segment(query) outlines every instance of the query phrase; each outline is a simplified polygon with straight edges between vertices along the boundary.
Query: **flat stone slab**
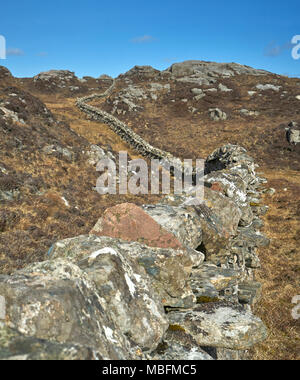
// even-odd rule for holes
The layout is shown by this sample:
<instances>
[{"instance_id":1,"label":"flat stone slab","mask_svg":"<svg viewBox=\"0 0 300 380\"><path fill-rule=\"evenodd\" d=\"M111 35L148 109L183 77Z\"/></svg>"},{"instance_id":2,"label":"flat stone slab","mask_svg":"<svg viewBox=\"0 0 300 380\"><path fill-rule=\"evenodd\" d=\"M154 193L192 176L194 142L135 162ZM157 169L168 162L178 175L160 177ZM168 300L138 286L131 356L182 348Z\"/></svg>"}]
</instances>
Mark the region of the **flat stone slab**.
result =
<instances>
[{"instance_id":1,"label":"flat stone slab","mask_svg":"<svg viewBox=\"0 0 300 380\"><path fill-rule=\"evenodd\" d=\"M242 306L224 303L208 303L208 304L197 306L192 310L177 312L179 311L170 312L168 315L172 330L179 330L191 335L200 346L226 348L236 350L245 350L250 348L254 345L266 339L267 335L267 330L261 320L250 312L246 311Z\"/></svg>"}]
</instances>

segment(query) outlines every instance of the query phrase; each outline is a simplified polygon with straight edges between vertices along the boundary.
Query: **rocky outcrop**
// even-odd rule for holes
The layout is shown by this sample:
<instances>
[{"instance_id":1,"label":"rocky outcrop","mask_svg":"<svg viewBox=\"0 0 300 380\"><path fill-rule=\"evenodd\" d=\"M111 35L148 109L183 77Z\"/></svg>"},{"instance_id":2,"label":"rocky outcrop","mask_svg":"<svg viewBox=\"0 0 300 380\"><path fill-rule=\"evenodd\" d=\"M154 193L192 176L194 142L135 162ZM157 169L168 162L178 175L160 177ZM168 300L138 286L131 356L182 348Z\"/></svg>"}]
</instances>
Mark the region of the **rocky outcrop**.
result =
<instances>
[{"instance_id":1,"label":"rocky outcrop","mask_svg":"<svg viewBox=\"0 0 300 380\"><path fill-rule=\"evenodd\" d=\"M191 83L196 83L200 85L209 85L214 83L220 78L228 78L237 75L247 74L248 75L266 75L268 72L261 70L257 70L250 67L241 65L234 63L217 63L201 61L191 60L183 62L179 63L176 63L166 70L166 72L171 73L172 77L178 81L182 82Z\"/></svg>"},{"instance_id":2,"label":"rocky outcrop","mask_svg":"<svg viewBox=\"0 0 300 380\"><path fill-rule=\"evenodd\" d=\"M192 207L187 202L192 193L185 193L180 196L168 195L158 205L146 205L142 207L126 204L107 209L89 235L84 235L56 242L49 250L47 260L41 263L31 265L8 276L0 276L1 313L0 328L0 359L94 359L223 360L237 360L246 358L248 349L267 338L267 331L262 321L252 314L251 307L260 299L261 287L255 278L255 270L260 264L256 253L258 247L269 245L269 240L258 231L261 210L257 210L264 180L256 175L254 162L242 147L227 145L212 153L207 160L205 183L206 187L204 203ZM246 206L252 210L246 212Z\"/></svg>"},{"instance_id":3,"label":"rocky outcrop","mask_svg":"<svg viewBox=\"0 0 300 380\"><path fill-rule=\"evenodd\" d=\"M79 80L75 75L75 73L67 70L51 70L49 71L40 73L33 78L33 82L38 89L45 89L50 91L59 88L63 89L64 88L72 86Z\"/></svg>"},{"instance_id":4,"label":"rocky outcrop","mask_svg":"<svg viewBox=\"0 0 300 380\"><path fill-rule=\"evenodd\" d=\"M153 79L154 78L160 73L160 71L150 66L134 66L134 67L124 74L121 75L121 77L130 78L135 78L141 80Z\"/></svg>"},{"instance_id":5,"label":"rocky outcrop","mask_svg":"<svg viewBox=\"0 0 300 380\"><path fill-rule=\"evenodd\" d=\"M8 78L12 78L12 74L11 73L6 67L2 66L0 66L0 78L3 79Z\"/></svg>"}]
</instances>

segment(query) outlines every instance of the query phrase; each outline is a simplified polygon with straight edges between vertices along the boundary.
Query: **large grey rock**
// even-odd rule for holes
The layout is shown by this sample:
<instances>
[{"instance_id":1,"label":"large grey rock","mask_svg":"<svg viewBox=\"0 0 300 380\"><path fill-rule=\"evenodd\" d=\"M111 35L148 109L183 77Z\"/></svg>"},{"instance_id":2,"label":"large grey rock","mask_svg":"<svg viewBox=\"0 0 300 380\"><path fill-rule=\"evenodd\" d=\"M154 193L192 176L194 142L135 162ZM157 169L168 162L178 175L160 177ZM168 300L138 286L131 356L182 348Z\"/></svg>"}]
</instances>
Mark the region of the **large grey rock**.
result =
<instances>
[{"instance_id":1,"label":"large grey rock","mask_svg":"<svg viewBox=\"0 0 300 380\"><path fill-rule=\"evenodd\" d=\"M220 303L210 303L203 305L198 305L192 310L180 312L172 310L168 315L172 329L180 329L193 337L200 346L217 347L226 348L236 350L245 350L266 339L267 335L267 331L261 320L240 306L232 304Z\"/></svg>"},{"instance_id":2,"label":"large grey rock","mask_svg":"<svg viewBox=\"0 0 300 380\"><path fill-rule=\"evenodd\" d=\"M257 231L256 231L250 227L240 227L239 230L239 235L235 238L235 242L243 242L247 244L249 246L257 248L262 247L268 247L270 243L270 239L264 236L261 232Z\"/></svg>"},{"instance_id":3,"label":"large grey rock","mask_svg":"<svg viewBox=\"0 0 300 380\"><path fill-rule=\"evenodd\" d=\"M241 219L242 213L235 201L229 198L217 191L214 191L210 189L205 187L204 204L212 210L217 216L220 220L226 233L230 236L236 235L237 230L239 223Z\"/></svg>"},{"instance_id":4,"label":"large grey rock","mask_svg":"<svg viewBox=\"0 0 300 380\"><path fill-rule=\"evenodd\" d=\"M240 176L238 172L232 172L229 170L220 170L222 171L212 172L204 177L205 182L213 184L217 183L221 188L226 196L232 199L239 208L242 214L240 219L239 224L243 226L249 226L253 220L253 215L252 210L247 200L247 184L245 180Z\"/></svg>"},{"instance_id":5,"label":"large grey rock","mask_svg":"<svg viewBox=\"0 0 300 380\"><path fill-rule=\"evenodd\" d=\"M184 307L187 302L188 307L195 302L195 298L187 282L189 278L192 268L201 265L204 259L203 255L199 252L189 249L176 250L163 248L154 248L143 245L136 242L128 242L116 239L105 237L99 237L91 235L69 239L56 243L53 248L51 254L51 258L64 257L73 261L86 268L86 262L91 262L91 259L86 260L90 255L94 255L98 252L102 253L97 256L98 261L107 255L115 256L114 253L120 257L125 271L134 272L137 276L131 276L131 280L137 289L136 296L131 302L141 302L138 298L138 294L151 290L150 296L156 301L159 296L158 305L178 307ZM107 277L110 272L104 273L102 277L96 272L95 276L89 269L89 275L93 277L94 281L99 285L103 280L106 285ZM112 281L110 285L116 293L119 289L120 279L117 284L113 282L114 278L112 273ZM128 295L127 281L122 290L125 295ZM118 303L117 305L122 309L124 307ZM108 300L112 296L109 293ZM147 308L147 304L143 305Z\"/></svg>"},{"instance_id":6,"label":"large grey rock","mask_svg":"<svg viewBox=\"0 0 300 380\"><path fill-rule=\"evenodd\" d=\"M181 206L185 199L183 198L175 198L179 201L175 204L178 206L173 206L166 201L169 204L146 205L142 207L144 211L154 219L158 223L167 230L174 234L181 243L186 246L192 248L196 248L202 243L202 233L201 222L197 214L194 210L185 208Z\"/></svg>"},{"instance_id":7,"label":"large grey rock","mask_svg":"<svg viewBox=\"0 0 300 380\"><path fill-rule=\"evenodd\" d=\"M192 221L192 226L197 226L197 229L190 229L192 232L185 243L196 249L195 243L199 243L198 239L190 240L194 235L199 236L201 230L201 243L198 248L201 252L205 253L206 259L216 264L223 262L224 256L228 255L228 246L232 237L236 235L237 229L241 216L241 212L236 204L226 196L205 187L204 199L203 203L197 206L181 206L188 203L194 193L190 193L182 195L168 195L160 202L169 206L164 208L172 210L175 216L178 208L185 210L185 214L190 215L184 219ZM162 213L163 217L158 217L157 221L162 220L166 229L172 222L172 212L166 221L163 211ZM174 231L179 228L179 223L183 224L182 217L180 222L176 223L174 227L173 233L178 237ZM185 233L189 231L188 227ZM151 216L155 219L154 215Z\"/></svg>"},{"instance_id":8,"label":"large grey rock","mask_svg":"<svg viewBox=\"0 0 300 380\"><path fill-rule=\"evenodd\" d=\"M185 302L180 299L188 298L188 305L193 304L193 294L186 284L190 269L192 265L187 256L183 257L183 253L171 250L154 250L136 243L130 243L116 239L91 235L78 237L58 242L54 245L51 255L53 260L61 257L77 264L94 283L99 294L105 301L108 306L106 311L113 321L118 330L130 338L134 342L145 350L150 350L156 347L168 326L163 307L164 294L169 294L169 298L174 297L174 304L179 297L180 305ZM176 264L177 273L169 272L173 260Z\"/></svg>"},{"instance_id":9,"label":"large grey rock","mask_svg":"<svg viewBox=\"0 0 300 380\"><path fill-rule=\"evenodd\" d=\"M239 282L242 278L242 274L241 271L225 268L218 267L210 263L205 263L199 268L193 270L191 276L191 286L193 291L197 298L197 302L200 303L210 302L217 299L236 300L232 296L238 293L238 286ZM227 290L230 290L229 295L232 297L226 297L227 293Z\"/></svg>"},{"instance_id":10,"label":"large grey rock","mask_svg":"<svg viewBox=\"0 0 300 380\"><path fill-rule=\"evenodd\" d=\"M263 75L268 73L262 70L257 70L250 67L241 65L234 63L218 63L201 61L193 60L173 64L167 71L171 72L174 77L197 77L209 80L213 78L225 77L231 77L237 75L245 74L254 75Z\"/></svg>"},{"instance_id":11,"label":"large grey rock","mask_svg":"<svg viewBox=\"0 0 300 380\"><path fill-rule=\"evenodd\" d=\"M109 306L104 298L99 294L95 285L83 271L76 265L63 259L34 264L21 271L17 272L10 276L0 276L0 294L6 299L6 322L8 327L15 329L25 335L60 343L67 343L90 347L98 352L105 359L123 360L137 357L135 353L139 347L131 342L118 328L110 316Z\"/></svg>"}]
</instances>

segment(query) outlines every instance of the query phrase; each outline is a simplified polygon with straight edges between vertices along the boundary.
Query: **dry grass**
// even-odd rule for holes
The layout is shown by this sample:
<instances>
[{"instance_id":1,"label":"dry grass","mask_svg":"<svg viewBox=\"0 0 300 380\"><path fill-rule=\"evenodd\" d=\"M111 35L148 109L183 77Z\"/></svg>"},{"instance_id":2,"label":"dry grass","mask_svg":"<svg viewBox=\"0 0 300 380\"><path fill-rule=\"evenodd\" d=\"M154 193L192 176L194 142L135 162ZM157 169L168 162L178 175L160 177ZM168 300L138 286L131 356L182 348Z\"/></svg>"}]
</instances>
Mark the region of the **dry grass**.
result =
<instances>
[{"instance_id":1,"label":"dry grass","mask_svg":"<svg viewBox=\"0 0 300 380\"><path fill-rule=\"evenodd\" d=\"M300 265L300 203L299 199L300 189L300 173L293 171L272 171L265 169L265 173L271 187L276 188L276 193L271 197L266 196L264 201L270 208L269 212L265 217L264 233L272 239L270 247L266 249L261 250L259 255L262 267L257 274L257 278L263 285L263 296L255 311L262 319L269 329L269 339L253 349L253 359L258 360L300 360L300 320L296 321L292 317L292 310L296 305L292 304L292 298L300 293L299 273Z\"/></svg>"}]
</instances>

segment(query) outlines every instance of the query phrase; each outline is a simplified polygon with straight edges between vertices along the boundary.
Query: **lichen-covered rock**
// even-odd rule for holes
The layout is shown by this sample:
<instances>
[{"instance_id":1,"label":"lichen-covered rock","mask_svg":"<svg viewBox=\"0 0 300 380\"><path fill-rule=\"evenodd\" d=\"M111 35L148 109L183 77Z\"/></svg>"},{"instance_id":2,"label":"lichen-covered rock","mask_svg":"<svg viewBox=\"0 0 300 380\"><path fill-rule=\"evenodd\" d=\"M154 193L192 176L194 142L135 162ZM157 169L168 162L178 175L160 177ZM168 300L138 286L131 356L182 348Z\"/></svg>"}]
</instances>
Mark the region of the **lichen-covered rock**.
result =
<instances>
[{"instance_id":1,"label":"lichen-covered rock","mask_svg":"<svg viewBox=\"0 0 300 380\"><path fill-rule=\"evenodd\" d=\"M219 192L215 191L205 187L205 195L204 204L211 209L220 220L225 230L230 236L234 236L236 233L242 214L237 204L232 200L225 196Z\"/></svg>"},{"instance_id":2,"label":"lichen-covered rock","mask_svg":"<svg viewBox=\"0 0 300 380\"><path fill-rule=\"evenodd\" d=\"M0 276L0 294L6 299L6 322L8 327L18 330L22 334L61 343L68 343L90 347L99 352L104 359L122 360L137 357L135 351L140 348L131 342L116 326L109 313L108 305L103 296L99 294L95 285L89 278L78 266L63 259L59 259L31 265L25 269L17 272L10 276Z\"/></svg>"},{"instance_id":3,"label":"lichen-covered rock","mask_svg":"<svg viewBox=\"0 0 300 380\"><path fill-rule=\"evenodd\" d=\"M209 174L204 177L205 182L212 184L218 184L226 196L232 199L239 208L242 214L239 223L241 225L246 226L250 225L253 219L253 214L250 206L247 200L247 184L241 177L237 172L232 172L229 170L223 170L221 171L213 172Z\"/></svg>"},{"instance_id":4,"label":"lichen-covered rock","mask_svg":"<svg viewBox=\"0 0 300 380\"><path fill-rule=\"evenodd\" d=\"M142 209L162 227L168 231L175 235L182 245L192 248L197 248L201 244L202 240L202 235L201 222L196 213L191 208L189 209L182 207L171 206L170 204L159 204L155 205L144 205Z\"/></svg>"},{"instance_id":5,"label":"lichen-covered rock","mask_svg":"<svg viewBox=\"0 0 300 380\"><path fill-rule=\"evenodd\" d=\"M266 71L254 69L247 66L242 65L235 63L220 63L208 62L196 60L190 60L174 64L166 70L171 73L175 78L187 77L187 79L202 79L206 84L211 83L212 80L217 80L214 78L226 78L241 74L258 75L264 75L268 73Z\"/></svg>"},{"instance_id":6,"label":"lichen-covered rock","mask_svg":"<svg viewBox=\"0 0 300 380\"><path fill-rule=\"evenodd\" d=\"M246 227L242 228L239 228L239 234L235 241L245 242L248 246L257 247L257 248L262 247L268 247L270 243L270 239L264 236L261 232L257 231L256 231L251 227Z\"/></svg>"},{"instance_id":7,"label":"lichen-covered rock","mask_svg":"<svg viewBox=\"0 0 300 380\"><path fill-rule=\"evenodd\" d=\"M209 303L204 305L198 305L192 310L179 312L175 311L171 311L168 315L171 325L176 326L183 331L191 335L200 346L217 347L226 348L236 350L245 350L262 341L267 338L267 331L261 320L240 306L232 304L220 303Z\"/></svg>"},{"instance_id":8,"label":"lichen-covered rock","mask_svg":"<svg viewBox=\"0 0 300 380\"><path fill-rule=\"evenodd\" d=\"M166 205L163 209L161 205L149 206L150 211L160 207L161 211L156 213L151 211L151 216L168 228L168 223L170 226L175 214L179 215L178 210L182 213L189 216L187 220L197 227L190 230L192 231L189 237L184 230L181 230L181 236L186 235L185 244L198 249L205 254L206 259L216 264L220 264L228 253L228 246L231 238L236 235L237 228L241 217L241 212L236 204L226 196L205 187L205 198L203 203L197 206L184 206L194 193L182 195L167 195L160 203ZM174 233L178 230L180 225L177 223L173 228ZM163 210L169 210L168 218ZM200 235L201 230L201 240L196 237ZM192 241L191 237L195 237Z\"/></svg>"},{"instance_id":9,"label":"lichen-covered rock","mask_svg":"<svg viewBox=\"0 0 300 380\"><path fill-rule=\"evenodd\" d=\"M214 121L226 120L227 118L227 114L223 111L218 108L211 108L213 109L209 109L210 118Z\"/></svg>"},{"instance_id":10,"label":"lichen-covered rock","mask_svg":"<svg viewBox=\"0 0 300 380\"><path fill-rule=\"evenodd\" d=\"M202 349L192 337L191 335L186 334L175 326L171 325L164 337L162 343L158 347L154 353L152 354L153 360L214 360L211 356Z\"/></svg>"},{"instance_id":11,"label":"lichen-covered rock","mask_svg":"<svg viewBox=\"0 0 300 380\"><path fill-rule=\"evenodd\" d=\"M195 295L196 295L198 303L207 302L216 299L227 299L233 300L232 296L235 294L237 295L239 282L242 278L242 272L236 270L225 268L218 267L210 263L205 263L200 268L192 270L191 279L191 286ZM226 295L230 295L231 297L226 298Z\"/></svg>"},{"instance_id":12,"label":"lichen-covered rock","mask_svg":"<svg viewBox=\"0 0 300 380\"><path fill-rule=\"evenodd\" d=\"M262 292L262 286L259 282L255 281L248 280L244 280L238 284L238 298L240 303L243 304L247 304L254 305L260 300Z\"/></svg>"},{"instance_id":13,"label":"lichen-covered rock","mask_svg":"<svg viewBox=\"0 0 300 380\"><path fill-rule=\"evenodd\" d=\"M206 162L206 173L211 173L209 172L221 170L238 166L238 168L243 169L243 167L247 169L247 173L252 173L253 175L254 169L254 161L247 153L246 149L237 145L228 144L217 149L211 154L207 157Z\"/></svg>"},{"instance_id":14,"label":"lichen-covered rock","mask_svg":"<svg viewBox=\"0 0 300 380\"><path fill-rule=\"evenodd\" d=\"M86 153L88 157L88 162L90 165L94 165L98 164L99 161L103 159L109 159L115 162L116 160L115 156L110 152L109 151L105 151L100 147L97 145L93 145L93 143L90 147L90 148Z\"/></svg>"},{"instance_id":15,"label":"lichen-covered rock","mask_svg":"<svg viewBox=\"0 0 300 380\"><path fill-rule=\"evenodd\" d=\"M99 252L98 262L103 256L115 253L121 258L123 268L130 278L137 290L140 289L140 293L136 292L136 297L146 291L152 293L148 297L152 296L155 300L159 297L159 305L178 307L189 307L195 302L195 298L187 282L191 273L192 267L200 265L203 261L203 255L197 251L187 249L179 250L156 248L152 248L135 242L128 242L112 238L89 235L65 240L55 244L51 253L51 258L64 257L86 267L86 262L92 259L85 259L95 255ZM97 272L93 278L97 283L102 281L101 276ZM114 284L112 281L113 288L117 292L121 283ZM107 274L103 271L103 280L105 284ZM124 293L128 292L127 284L124 289ZM141 280L149 281L147 286ZM136 298L131 301L136 302L141 301ZM131 312L137 314L137 308ZM138 277L132 276L133 271ZM136 279L140 279L140 284ZM122 309L122 305L118 306Z\"/></svg>"},{"instance_id":16,"label":"lichen-covered rock","mask_svg":"<svg viewBox=\"0 0 300 380\"><path fill-rule=\"evenodd\" d=\"M173 273L173 279L168 271L170 269L167 254L163 257L163 250L157 250L152 255L152 267L156 277L148 276L146 268L139 264L139 260L146 257L147 252L150 256L151 249L136 243L130 243L106 237L101 238L92 235L68 239L56 243L52 251L51 257L53 260L61 257L77 264L95 285L98 293L106 302L108 314L114 322L116 328L145 350L150 350L156 347L167 327L167 323L163 306L162 300L153 287L155 282L156 288L164 294L166 288L170 288L170 294L181 298L188 292L185 288L189 272L188 267L193 265L186 257L181 260L178 256L177 273ZM174 251L174 257L183 253ZM193 296L191 290L189 290L188 298ZM186 267L182 266L185 258ZM171 257L173 252L172 253L168 252Z\"/></svg>"},{"instance_id":17,"label":"lichen-covered rock","mask_svg":"<svg viewBox=\"0 0 300 380\"><path fill-rule=\"evenodd\" d=\"M18 360L25 361L46 360L102 360L103 358L101 354L94 349L89 347L72 344L64 344L36 338L23 335L17 331L4 326L0 327L0 360L11 360L15 361Z\"/></svg>"}]
</instances>

